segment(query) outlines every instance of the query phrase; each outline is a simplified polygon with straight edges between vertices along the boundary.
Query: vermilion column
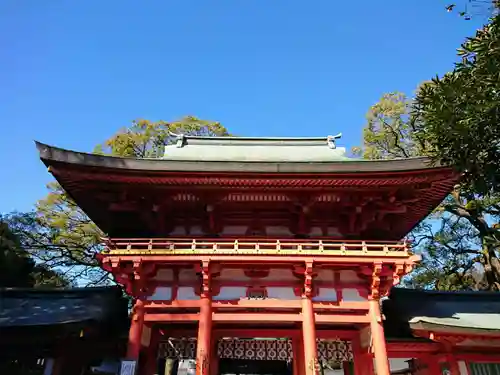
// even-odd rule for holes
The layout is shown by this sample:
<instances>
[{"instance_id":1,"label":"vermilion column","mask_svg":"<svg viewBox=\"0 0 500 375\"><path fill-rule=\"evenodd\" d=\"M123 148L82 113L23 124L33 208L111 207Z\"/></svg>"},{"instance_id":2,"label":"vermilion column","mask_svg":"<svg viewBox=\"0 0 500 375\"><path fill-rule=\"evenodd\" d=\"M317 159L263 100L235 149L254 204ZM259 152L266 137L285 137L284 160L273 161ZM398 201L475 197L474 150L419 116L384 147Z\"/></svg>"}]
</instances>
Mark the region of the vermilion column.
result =
<instances>
[{"instance_id":1,"label":"vermilion column","mask_svg":"<svg viewBox=\"0 0 500 375\"><path fill-rule=\"evenodd\" d=\"M353 370L354 375L363 375L363 353L361 348L360 341L359 337L354 339L351 343L353 351Z\"/></svg>"},{"instance_id":2,"label":"vermilion column","mask_svg":"<svg viewBox=\"0 0 500 375\"><path fill-rule=\"evenodd\" d=\"M210 370L210 374L213 375L218 375L219 369L218 347L218 345L219 341L217 337L213 337L213 334L212 336L212 342L211 347L212 353L211 357Z\"/></svg>"},{"instance_id":3,"label":"vermilion column","mask_svg":"<svg viewBox=\"0 0 500 375\"><path fill-rule=\"evenodd\" d=\"M302 343L302 339L301 335L297 336L293 336L292 338L293 370L293 375L304 375L304 371L303 358L304 350L301 344Z\"/></svg>"},{"instance_id":4,"label":"vermilion column","mask_svg":"<svg viewBox=\"0 0 500 375\"><path fill-rule=\"evenodd\" d=\"M211 347L212 315L210 287L210 276L208 268L208 264L204 264L201 271L203 280L200 297L200 307L199 324L197 342L196 371L196 375L210 375Z\"/></svg>"},{"instance_id":5,"label":"vermilion column","mask_svg":"<svg viewBox=\"0 0 500 375\"><path fill-rule=\"evenodd\" d=\"M304 357L305 375L318 375L318 370L317 347L316 338L315 319L312 298L312 264L306 264L304 288L304 292L302 296L302 325L303 337Z\"/></svg>"},{"instance_id":6,"label":"vermilion column","mask_svg":"<svg viewBox=\"0 0 500 375\"><path fill-rule=\"evenodd\" d=\"M151 335L150 344L147 350L146 362L144 368L144 374L140 375L153 375L157 373L158 363L158 350L160 339L160 333L157 327L152 326L151 329L152 330Z\"/></svg>"},{"instance_id":7,"label":"vermilion column","mask_svg":"<svg viewBox=\"0 0 500 375\"><path fill-rule=\"evenodd\" d=\"M369 375L373 375L374 373L373 358L371 354L368 354L364 356L365 360L364 364L365 366L365 370L364 374Z\"/></svg>"},{"instance_id":8,"label":"vermilion column","mask_svg":"<svg viewBox=\"0 0 500 375\"><path fill-rule=\"evenodd\" d=\"M374 298L369 301L370 307L369 311L370 315L370 325L372 337L373 352L375 360L376 375L390 375L390 369L387 354L385 336L382 324L382 318L381 316L379 300Z\"/></svg>"},{"instance_id":9,"label":"vermilion column","mask_svg":"<svg viewBox=\"0 0 500 375\"><path fill-rule=\"evenodd\" d=\"M442 371L441 372L441 367L437 357L433 356L431 356L425 359L425 363L427 364L427 375L441 375Z\"/></svg>"},{"instance_id":10,"label":"vermilion column","mask_svg":"<svg viewBox=\"0 0 500 375\"><path fill-rule=\"evenodd\" d=\"M304 295L302 299L302 306L303 322L302 326L303 330L303 334L305 369L305 375L317 375L318 366L315 321L314 312L311 297Z\"/></svg>"},{"instance_id":11,"label":"vermilion column","mask_svg":"<svg viewBox=\"0 0 500 375\"><path fill-rule=\"evenodd\" d=\"M449 368L450 374L453 375L460 375L460 371L459 367L458 362L454 356L453 355L449 355L448 357L447 355L447 360Z\"/></svg>"},{"instance_id":12,"label":"vermilion column","mask_svg":"<svg viewBox=\"0 0 500 375\"><path fill-rule=\"evenodd\" d=\"M138 298L132 310L132 317L129 332L127 352L127 359L132 360L138 360L141 347L141 338L143 329L144 319L144 302Z\"/></svg>"}]
</instances>

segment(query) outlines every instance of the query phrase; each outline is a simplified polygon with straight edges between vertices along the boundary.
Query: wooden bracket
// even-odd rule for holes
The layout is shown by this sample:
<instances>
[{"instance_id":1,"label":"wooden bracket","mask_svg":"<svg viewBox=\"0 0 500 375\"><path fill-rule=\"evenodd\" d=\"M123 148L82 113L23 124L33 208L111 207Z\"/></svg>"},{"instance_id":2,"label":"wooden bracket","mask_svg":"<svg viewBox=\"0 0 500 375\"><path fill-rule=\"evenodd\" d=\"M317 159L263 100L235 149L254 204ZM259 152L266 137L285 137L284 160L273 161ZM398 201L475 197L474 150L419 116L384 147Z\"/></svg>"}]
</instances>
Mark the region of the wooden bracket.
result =
<instances>
[{"instance_id":1,"label":"wooden bracket","mask_svg":"<svg viewBox=\"0 0 500 375\"><path fill-rule=\"evenodd\" d=\"M383 267L383 264L380 262L374 262L373 267L371 279L370 294L370 299L376 299L380 298L380 293L381 275Z\"/></svg>"},{"instance_id":2,"label":"wooden bracket","mask_svg":"<svg viewBox=\"0 0 500 375\"><path fill-rule=\"evenodd\" d=\"M396 265L395 263L392 279L393 279L393 283L391 284L395 285L399 284L401 277L405 275L405 271L406 269L405 265L401 263L397 263Z\"/></svg>"},{"instance_id":3,"label":"wooden bracket","mask_svg":"<svg viewBox=\"0 0 500 375\"><path fill-rule=\"evenodd\" d=\"M305 296L309 298L313 296L313 283L314 271L313 262L311 261L306 261L305 263L304 276L304 296Z\"/></svg>"},{"instance_id":4,"label":"wooden bracket","mask_svg":"<svg viewBox=\"0 0 500 375\"><path fill-rule=\"evenodd\" d=\"M210 296L211 272L211 265L209 260L205 260L203 261L197 265L197 270L200 274L201 276L200 295L203 299L205 296L205 298Z\"/></svg>"}]
</instances>

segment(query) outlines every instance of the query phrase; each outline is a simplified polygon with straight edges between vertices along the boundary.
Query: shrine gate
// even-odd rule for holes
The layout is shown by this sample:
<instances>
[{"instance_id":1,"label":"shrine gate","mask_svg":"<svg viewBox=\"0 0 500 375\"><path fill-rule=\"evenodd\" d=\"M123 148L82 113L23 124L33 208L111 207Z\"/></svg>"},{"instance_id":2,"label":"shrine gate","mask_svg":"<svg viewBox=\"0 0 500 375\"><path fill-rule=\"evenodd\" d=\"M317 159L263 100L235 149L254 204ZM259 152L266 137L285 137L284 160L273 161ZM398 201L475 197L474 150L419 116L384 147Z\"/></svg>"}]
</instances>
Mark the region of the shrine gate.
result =
<instances>
[{"instance_id":1,"label":"shrine gate","mask_svg":"<svg viewBox=\"0 0 500 375\"><path fill-rule=\"evenodd\" d=\"M224 366L253 362L255 372L312 375L326 367L341 363L356 375L373 374L386 375L390 372L379 300L410 271L419 259L402 238L440 203L458 181L459 176L450 168L430 165L426 158L367 161L345 157L345 150L335 144L336 137L314 138L277 138L195 137L178 135L174 144L166 146L164 157L156 159L135 159L79 153L37 143L41 158L66 192L106 234L99 258L102 265L135 299L129 336L127 358L135 362L140 375L154 374L158 358L196 359L196 375L218 375ZM267 370L257 370L259 360L268 363Z\"/></svg>"}]
</instances>

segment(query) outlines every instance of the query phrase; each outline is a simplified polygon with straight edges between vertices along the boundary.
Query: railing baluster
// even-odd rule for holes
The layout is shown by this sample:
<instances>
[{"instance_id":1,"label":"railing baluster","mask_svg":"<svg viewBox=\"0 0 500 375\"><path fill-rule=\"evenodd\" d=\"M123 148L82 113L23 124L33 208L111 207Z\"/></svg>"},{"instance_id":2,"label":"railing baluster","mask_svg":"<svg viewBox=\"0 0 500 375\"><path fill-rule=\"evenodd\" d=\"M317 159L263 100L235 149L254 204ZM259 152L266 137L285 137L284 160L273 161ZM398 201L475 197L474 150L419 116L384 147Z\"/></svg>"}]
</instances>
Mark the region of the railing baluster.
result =
<instances>
[{"instance_id":1,"label":"railing baluster","mask_svg":"<svg viewBox=\"0 0 500 375\"><path fill-rule=\"evenodd\" d=\"M261 250L265 250L265 254L275 252L281 254L305 254L332 255L345 255L350 254L369 255L374 251L388 256L392 255L403 256L412 254L411 247L407 241L386 243L363 241L339 241L320 239L316 240L280 239L250 239L246 240L236 239L172 238L161 239L157 238L144 238L120 239L103 237L102 241L107 251L128 252L152 252L164 250L176 251L174 250L199 252L204 250L215 252L221 249L229 250L233 249L235 253L246 254L258 253L262 254ZM352 250L356 250L355 254Z\"/></svg>"}]
</instances>

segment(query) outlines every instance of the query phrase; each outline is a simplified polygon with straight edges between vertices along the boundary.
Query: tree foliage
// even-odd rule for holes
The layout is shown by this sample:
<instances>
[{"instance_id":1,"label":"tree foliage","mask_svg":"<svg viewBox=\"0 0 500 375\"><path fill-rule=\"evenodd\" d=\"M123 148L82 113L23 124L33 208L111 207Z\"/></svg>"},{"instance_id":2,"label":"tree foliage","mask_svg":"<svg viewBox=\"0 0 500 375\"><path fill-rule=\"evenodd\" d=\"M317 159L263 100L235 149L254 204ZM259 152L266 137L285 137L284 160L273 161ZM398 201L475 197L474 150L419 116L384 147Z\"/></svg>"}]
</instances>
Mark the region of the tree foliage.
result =
<instances>
[{"instance_id":1,"label":"tree foliage","mask_svg":"<svg viewBox=\"0 0 500 375\"><path fill-rule=\"evenodd\" d=\"M499 195L491 192L487 194L472 193L466 180L463 185L457 185L455 189L432 214L430 218L419 225L410 235L416 250L422 254L423 260L408 283L416 287L433 288L444 290L471 289L481 289L500 290L500 270L497 253L500 237L496 223L500 217ZM439 157L433 142L436 136L431 125L428 129L417 111L410 110L414 103L403 95L398 93L392 93L383 96L379 102L370 108L363 133L364 141L359 153L366 159L378 159L403 158L417 156Z\"/></svg>"},{"instance_id":2,"label":"tree foliage","mask_svg":"<svg viewBox=\"0 0 500 375\"><path fill-rule=\"evenodd\" d=\"M360 154L367 159L383 159L406 158L418 156L423 154L424 144L418 140L415 136L416 127L418 122L417 117L411 115L411 101L402 93L394 92L383 95L379 101L371 107L366 116L366 124L363 130L363 147L355 149L355 153Z\"/></svg>"},{"instance_id":3,"label":"tree foliage","mask_svg":"<svg viewBox=\"0 0 500 375\"><path fill-rule=\"evenodd\" d=\"M25 223L37 228L27 236L31 242L31 250L34 256L44 264L50 267L64 267L74 279L78 279L80 283L95 284L102 284L110 281L108 275L98 267L95 256L101 249L101 238L103 234L99 229L64 191L57 182L51 182L48 186L49 191L46 197L38 202L36 215L31 222ZM208 121L189 116L174 122L139 120L132 122L131 126L122 129L95 148L94 152L99 154L126 157L147 158L158 158L162 156L164 145L170 143L174 138L172 134L185 134L207 136L224 136L228 135L227 129L217 122Z\"/></svg>"},{"instance_id":4,"label":"tree foliage","mask_svg":"<svg viewBox=\"0 0 500 375\"><path fill-rule=\"evenodd\" d=\"M58 287L67 286L71 285L61 272L51 269L45 265L36 263L27 250L24 235L24 230L20 230L20 226L24 219L25 214L11 214L13 215L0 216L0 287L36 287L40 286L49 287Z\"/></svg>"},{"instance_id":5,"label":"tree foliage","mask_svg":"<svg viewBox=\"0 0 500 375\"><path fill-rule=\"evenodd\" d=\"M458 53L461 59L453 71L422 86L416 98L415 114L420 120L420 126L416 129L417 137L422 138L429 142L427 153L434 161L456 166L462 171L473 192L485 194L500 190L500 125L500 38L500 16L497 16L474 36L463 43Z\"/></svg>"}]
</instances>

